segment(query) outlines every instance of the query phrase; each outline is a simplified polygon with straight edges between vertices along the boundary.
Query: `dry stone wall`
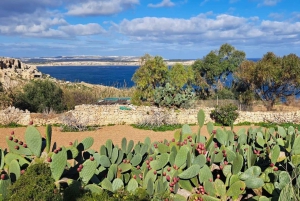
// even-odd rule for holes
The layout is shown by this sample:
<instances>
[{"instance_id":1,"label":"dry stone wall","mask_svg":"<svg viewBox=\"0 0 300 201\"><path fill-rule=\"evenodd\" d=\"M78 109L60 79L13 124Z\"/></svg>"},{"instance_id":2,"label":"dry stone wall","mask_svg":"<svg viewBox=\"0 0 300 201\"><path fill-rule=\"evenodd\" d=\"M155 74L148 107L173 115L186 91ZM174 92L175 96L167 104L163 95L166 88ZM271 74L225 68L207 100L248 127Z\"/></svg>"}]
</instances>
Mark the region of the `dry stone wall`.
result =
<instances>
[{"instance_id":1,"label":"dry stone wall","mask_svg":"<svg viewBox=\"0 0 300 201\"><path fill-rule=\"evenodd\" d=\"M34 124L38 125L53 124L64 124L68 121L73 121L85 125L97 125L120 124L130 124L154 122L158 123L162 122L167 123L178 123L182 124L187 123L192 124L197 123L197 113L200 109L204 110L206 117L205 122L212 121L210 117L210 113L213 108L206 108L183 109L178 110L145 106L135 107L115 105L82 105L74 107L75 109L59 115L52 115L40 114L42 115L31 114L27 111L23 111L13 107L10 107L4 110L0 111L0 124L6 124L10 120L23 125L27 125L30 120L33 120ZM239 116L235 123L244 122L276 122L280 121L300 123L300 109L299 111L289 112L250 112L240 111ZM125 110L130 108L132 110Z\"/></svg>"}]
</instances>

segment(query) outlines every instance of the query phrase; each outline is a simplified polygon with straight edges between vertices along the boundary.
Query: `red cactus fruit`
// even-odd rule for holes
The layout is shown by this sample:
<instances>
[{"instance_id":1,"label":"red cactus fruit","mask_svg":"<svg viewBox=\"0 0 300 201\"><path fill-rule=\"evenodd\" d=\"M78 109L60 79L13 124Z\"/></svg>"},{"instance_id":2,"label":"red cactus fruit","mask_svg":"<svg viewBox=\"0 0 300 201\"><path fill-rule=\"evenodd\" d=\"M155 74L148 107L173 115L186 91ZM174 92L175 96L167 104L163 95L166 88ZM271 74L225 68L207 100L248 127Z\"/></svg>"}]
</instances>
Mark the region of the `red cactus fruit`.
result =
<instances>
[{"instance_id":1,"label":"red cactus fruit","mask_svg":"<svg viewBox=\"0 0 300 201\"><path fill-rule=\"evenodd\" d=\"M24 143L23 146L25 148L27 148L27 144Z\"/></svg>"},{"instance_id":2,"label":"red cactus fruit","mask_svg":"<svg viewBox=\"0 0 300 201\"><path fill-rule=\"evenodd\" d=\"M19 150L19 146L15 146L15 149L18 150Z\"/></svg>"},{"instance_id":3,"label":"red cactus fruit","mask_svg":"<svg viewBox=\"0 0 300 201\"><path fill-rule=\"evenodd\" d=\"M136 175L133 175L133 178L136 179Z\"/></svg>"},{"instance_id":4,"label":"red cactus fruit","mask_svg":"<svg viewBox=\"0 0 300 201\"><path fill-rule=\"evenodd\" d=\"M168 166L167 171L170 172L171 168L169 167Z\"/></svg>"},{"instance_id":5,"label":"red cactus fruit","mask_svg":"<svg viewBox=\"0 0 300 201\"><path fill-rule=\"evenodd\" d=\"M14 142L17 143L18 143L18 139L14 139Z\"/></svg>"},{"instance_id":6,"label":"red cactus fruit","mask_svg":"<svg viewBox=\"0 0 300 201\"><path fill-rule=\"evenodd\" d=\"M69 145L72 146L73 144L73 142L69 142Z\"/></svg>"},{"instance_id":7,"label":"red cactus fruit","mask_svg":"<svg viewBox=\"0 0 300 201\"><path fill-rule=\"evenodd\" d=\"M272 163L271 162L270 167L274 167L274 163Z\"/></svg>"},{"instance_id":8,"label":"red cactus fruit","mask_svg":"<svg viewBox=\"0 0 300 201\"><path fill-rule=\"evenodd\" d=\"M57 148L56 150L55 148L54 153L57 154L58 152Z\"/></svg>"},{"instance_id":9,"label":"red cactus fruit","mask_svg":"<svg viewBox=\"0 0 300 201\"><path fill-rule=\"evenodd\" d=\"M1 180L5 180L6 176L5 174L1 174Z\"/></svg>"},{"instance_id":10,"label":"red cactus fruit","mask_svg":"<svg viewBox=\"0 0 300 201\"><path fill-rule=\"evenodd\" d=\"M274 167L273 169L274 171L278 171L278 167Z\"/></svg>"},{"instance_id":11,"label":"red cactus fruit","mask_svg":"<svg viewBox=\"0 0 300 201\"><path fill-rule=\"evenodd\" d=\"M12 141L13 139L13 137L11 136L9 136L9 140Z\"/></svg>"},{"instance_id":12,"label":"red cactus fruit","mask_svg":"<svg viewBox=\"0 0 300 201\"><path fill-rule=\"evenodd\" d=\"M47 158L47 162L50 162L48 163L52 162L52 160L49 156L49 158Z\"/></svg>"},{"instance_id":13,"label":"red cactus fruit","mask_svg":"<svg viewBox=\"0 0 300 201\"><path fill-rule=\"evenodd\" d=\"M33 122L32 119L29 123L29 125L33 125Z\"/></svg>"},{"instance_id":14,"label":"red cactus fruit","mask_svg":"<svg viewBox=\"0 0 300 201\"><path fill-rule=\"evenodd\" d=\"M60 147L59 146L58 151L61 151L62 149L62 147Z\"/></svg>"},{"instance_id":15,"label":"red cactus fruit","mask_svg":"<svg viewBox=\"0 0 300 201\"><path fill-rule=\"evenodd\" d=\"M81 165L80 163L79 168L82 169L83 167L82 163Z\"/></svg>"},{"instance_id":16,"label":"red cactus fruit","mask_svg":"<svg viewBox=\"0 0 300 201\"><path fill-rule=\"evenodd\" d=\"M21 170L20 173L23 175L25 172L25 170Z\"/></svg>"},{"instance_id":17,"label":"red cactus fruit","mask_svg":"<svg viewBox=\"0 0 300 201\"><path fill-rule=\"evenodd\" d=\"M152 161L153 161L153 157L150 157L149 160Z\"/></svg>"},{"instance_id":18,"label":"red cactus fruit","mask_svg":"<svg viewBox=\"0 0 300 201\"><path fill-rule=\"evenodd\" d=\"M14 131L10 131L12 132L9 134L14 135Z\"/></svg>"},{"instance_id":19,"label":"red cactus fruit","mask_svg":"<svg viewBox=\"0 0 300 201\"><path fill-rule=\"evenodd\" d=\"M90 157L90 160L93 161L94 161L94 157Z\"/></svg>"},{"instance_id":20,"label":"red cactus fruit","mask_svg":"<svg viewBox=\"0 0 300 201\"><path fill-rule=\"evenodd\" d=\"M157 173L156 169L153 173L154 173L155 176Z\"/></svg>"},{"instance_id":21,"label":"red cactus fruit","mask_svg":"<svg viewBox=\"0 0 300 201\"><path fill-rule=\"evenodd\" d=\"M77 168L77 172L81 172L81 168Z\"/></svg>"},{"instance_id":22,"label":"red cactus fruit","mask_svg":"<svg viewBox=\"0 0 300 201\"><path fill-rule=\"evenodd\" d=\"M138 164L137 169L140 169L140 166Z\"/></svg>"},{"instance_id":23,"label":"red cactus fruit","mask_svg":"<svg viewBox=\"0 0 300 201\"><path fill-rule=\"evenodd\" d=\"M19 141L19 145L23 145L23 142L21 141Z\"/></svg>"}]
</instances>

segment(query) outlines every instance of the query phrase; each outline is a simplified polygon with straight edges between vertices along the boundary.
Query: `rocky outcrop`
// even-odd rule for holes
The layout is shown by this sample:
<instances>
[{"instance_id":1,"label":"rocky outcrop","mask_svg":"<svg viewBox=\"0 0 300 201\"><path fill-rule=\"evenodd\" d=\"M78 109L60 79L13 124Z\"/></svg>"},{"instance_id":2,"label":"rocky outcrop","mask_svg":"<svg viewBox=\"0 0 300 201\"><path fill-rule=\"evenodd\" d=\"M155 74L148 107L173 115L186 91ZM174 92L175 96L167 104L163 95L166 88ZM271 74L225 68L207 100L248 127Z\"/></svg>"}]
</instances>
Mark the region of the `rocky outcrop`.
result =
<instances>
[{"instance_id":1,"label":"rocky outcrop","mask_svg":"<svg viewBox=\"0 0 300 201\"><path fill-rule=\"evenodd\" d=\"M8 79L7 78L7 77L12 78L18 78L27 79L40 78L42 75L42 73L37 70L36 66L26 65L28 64L23 63L18 59L10 58L0 57L0 81L3 82Z\"/></svg>"}]
</instances>

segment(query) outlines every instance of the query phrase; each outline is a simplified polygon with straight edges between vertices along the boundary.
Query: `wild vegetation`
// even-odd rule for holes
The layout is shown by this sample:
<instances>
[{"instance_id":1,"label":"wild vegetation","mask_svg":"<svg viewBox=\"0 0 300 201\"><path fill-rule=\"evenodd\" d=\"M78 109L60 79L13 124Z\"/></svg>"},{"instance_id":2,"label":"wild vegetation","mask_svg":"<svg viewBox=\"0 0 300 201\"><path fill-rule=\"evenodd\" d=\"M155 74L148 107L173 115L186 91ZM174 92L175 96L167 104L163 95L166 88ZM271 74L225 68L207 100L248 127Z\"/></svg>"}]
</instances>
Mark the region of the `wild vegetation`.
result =
<instances>
[{"instance_id":1,"label":"wild vegetation","mask_svg":"<svg viewBox=\"0 0 300 201\"><path fill-rule=\"evenodd\" d=\"M188 125L184 125L181 130L175 133L173 139L153 142L148 138L136 144L123 138L120 147L109 140L97 150L90 149L95 139L88 137L80 142L76 140L66 147L57 147L51 141L51 126L46 127L46 139L42 137L35 127L29 126L25 133L25 141L23 142L16 138L13 132L6 139L10 152L0 149L0 195L3 200L14 200L18 198L29 200L53 200L159 200L203 200L207 201L240 200L270 200L291 201L300 199L300 132L291 126L287 129L278 126L276 132L274 128L256 128L242 129L236 132L219 128L215 129L211 122L206 125L210 136L207 138L200 133L200 128L204 126L204 112L200 110L198 114L199 131L194 135ZM44 190L37 191L38 187ZM35 180L41 183L31 182Z\"/></svg>"},{"instance_id":2,"label":"wild vegetation","mask_svg":"<svg viewBox=\"0 0 300 201\"><path fill-rule=\"evenodd\" d=\"M271 52L266 53L260 60L255 62L246 60L246 53L238 49L227 43L220 46L218 50L211 51L201 59L196 60L191 66L187 66L177 63L169 67L161 56L152 56L146 54L140 58L140 66L133 75L132 79L135 83L135 87L118 89L113 87L104 87L78 83L62 83L52 80L33 81L26 83L23 79L21 84L11 87L0 85L0 93L1 107L6 107L11 105L34 112L41 112L51 110L57 112L74 109L75 105L86 104L95 104L97 100L109 97L131 97L131 102L136 105L156 105L160 107L186 108L191 107L199 100L220 100L227 99L236 100L237 104L244 105L239 109L246 108L250 108L254 101L261 101L266 106L268 110L272 110L275 104L282 101L286 104L291 104L295 100L295 96L300 94L300 58L294 54L290 54L282 57L277 56Z\"/></svg>"},{"instance_id":3,"label":"wild vegetation","mask_svg":"<svg viewBox=\"0 0 300 201\"><path fill-rule=\"evenodd\" d=\"M236 49L229 44L223 44L218 50L210 52L201 59L196 60L191 66L185 66L178 64L168 68L161 57L157 56L153 57L147 54L141 58L141 66L135 73L132 79L136 85L136 90L132 98L133 104L155 104L159 106L170 107L186 107L185 103L195 100L212 99L235 99L241 104L249 105L255 100L261 100L268 110L272 110L276 102L282 101L286 104L290 104L289 97L293 98L300 93L300 74L298 73L300 68L300 58L294 54L290 54L286 56L280 57L271 52L266 53L261 60L256 62L246 60L246 53ZM187 92L195 94L194 96L182 96Z\"/></svg>"}]
</instances>

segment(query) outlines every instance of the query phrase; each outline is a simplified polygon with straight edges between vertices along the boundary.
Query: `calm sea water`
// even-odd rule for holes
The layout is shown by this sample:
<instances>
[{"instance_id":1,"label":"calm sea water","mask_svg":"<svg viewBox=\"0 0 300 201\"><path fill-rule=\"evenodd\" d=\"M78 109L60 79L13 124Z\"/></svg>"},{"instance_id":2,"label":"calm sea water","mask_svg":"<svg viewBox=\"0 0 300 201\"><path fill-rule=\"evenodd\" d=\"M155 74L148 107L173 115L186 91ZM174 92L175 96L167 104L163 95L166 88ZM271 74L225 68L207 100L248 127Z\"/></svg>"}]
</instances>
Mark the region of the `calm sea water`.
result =
<instances>
[{"instance_id":1,"label":"calm sea water","mask_svg":"<svg viewBox=\"0 0 300 201\"><path fill-rule=\"evenodd\" d=\"M37 67L39 71L45 74L49 74L50 76L61 80L75 82L81 82L81 81L92 84L99 84L107 86L112 86L120 88L123 87L132 87L134 84L131 79L138 66L47 66L43 67Z\"/></svg>"}]
</instances>

